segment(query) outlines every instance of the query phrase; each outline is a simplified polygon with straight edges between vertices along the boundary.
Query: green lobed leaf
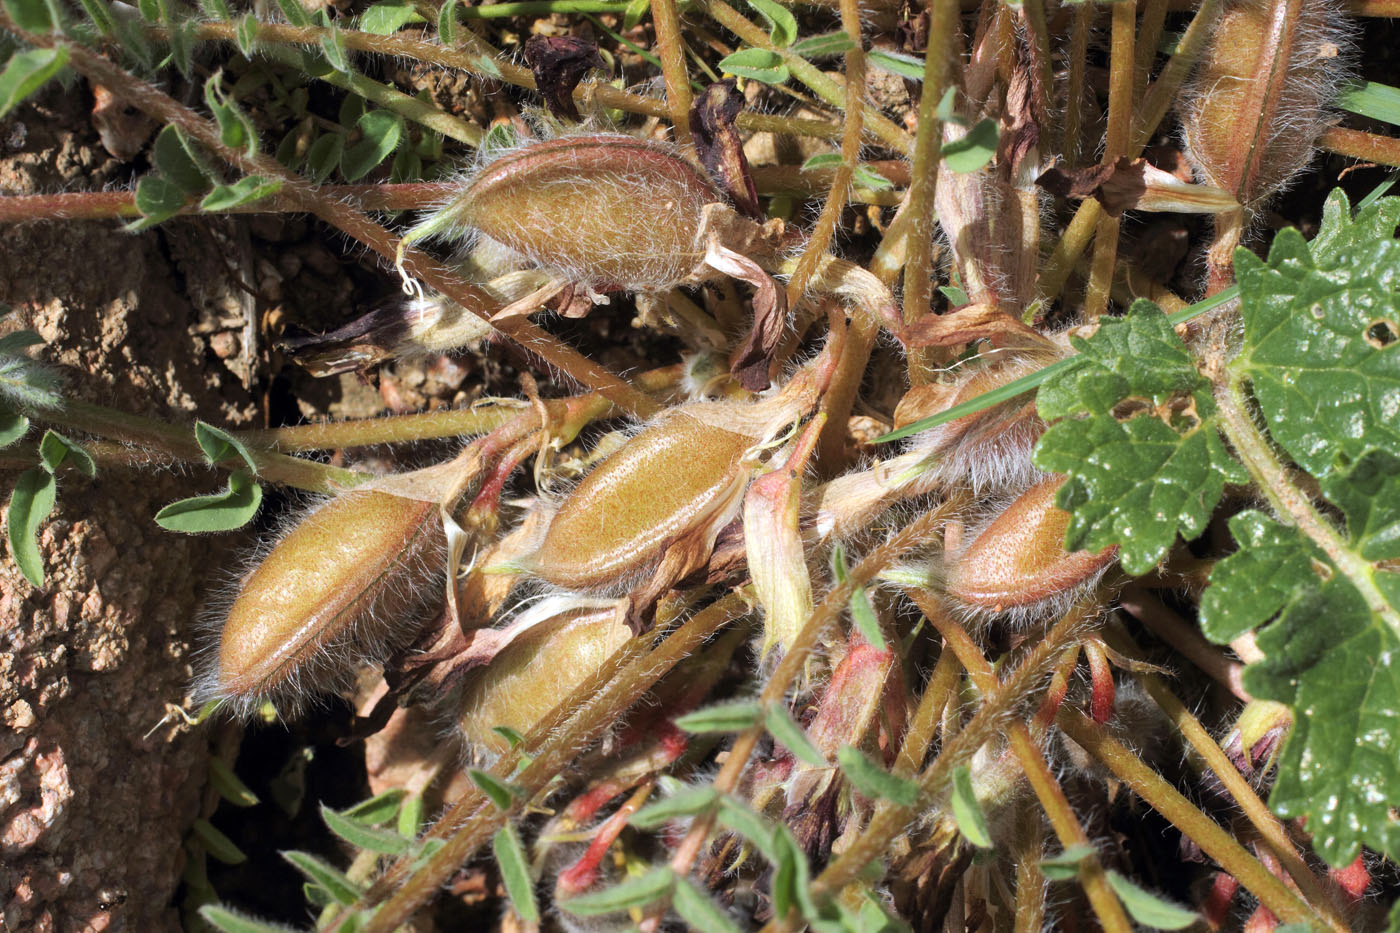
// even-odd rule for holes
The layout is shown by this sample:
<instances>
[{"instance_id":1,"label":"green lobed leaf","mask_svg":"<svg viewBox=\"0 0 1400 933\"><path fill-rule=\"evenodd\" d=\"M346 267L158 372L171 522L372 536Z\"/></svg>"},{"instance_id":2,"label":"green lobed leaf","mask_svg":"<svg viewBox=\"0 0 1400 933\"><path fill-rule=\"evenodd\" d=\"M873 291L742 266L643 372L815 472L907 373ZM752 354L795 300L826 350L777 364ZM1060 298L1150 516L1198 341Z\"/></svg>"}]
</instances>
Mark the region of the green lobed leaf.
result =
<instances>
[{"instance_id":1,"label":"green lobed leaf","mask_svg":"<svg viewBox=\"0 0 1400 933\"><path fill-rule=\"evenodd\" d=\"M0 119L6 115L62 69L67 64L68 52L62 45L51 48L35 48L11 55L0 75Z\"/></svg>"},{"instance_id":2,"label":"green lobed leaf","mask_svg":"<svg viewBox=\"0 0 1400 933\"><path fill-rule=\"evenodd\" d=\"M479 769L468 769L468 776L477 787L482 790L497 808L504 811L509 809L513 798L520 796L520 789Z\"/></svg>"},{"instance_id":3,"label":"green lobed leaf","mask_svg":"<svg viewBox=\"0 0 1400 933\"><path fill-rule=\"evenodd\" d=\"M231 474L225 490L218 494L188 498L171 503L162 508L153 519L166 530L190 534L221 532L239 528L251 521L257 512L262 500L262 489L247 472L239 470Z\"/></svg>"},{"instance_id":4,"label":"green lobed leaf","mask_svg":"<svg viewBox=\"0 0 1400 933\"><path fill-rule=\"evenodd\" d=\"M770 29L769 35L775 45L781 48L786 48L794 42L798 33L797 22L790 10L773 0L747 0L748 4L758 12L768 22Z\"/></svg>"},{"instance_id":5,"label":"green lobed leaf","mask_svg":"<svg viewBox=\"0 0 1400 933\"><path fill-rule=\"evenodd\" d=\"M913 781L892 774L870 759L856 747L848 745L838 750L837 756L839 765L842 771L859 792L873 799L887 799L902 806L912 806L918 801L919 785Z\"/></svg>"},{"instance_id":6,"label":"green lobed leaf","mask_svg":"<svg viewBox=\"0 0 1400 933\"><path fill-rule=\"evenodd\" d=\"M791 51L806 59L820 59L842 54L854 47L854 42L846 31L834 31L805 38L791 45Z\"/></svg>"},{"instance_id":7,"label":"green lobed leaf","mask_svg":"<svg viewBox=\"0 0 1400 933\"><path fill-rule=\"evenodd\" d=\"M1377 562L1400 558L1400 458L1389 452L1373 451L1359 461L1323 479L1320 484L1326 498L1340 507L1346 518L1346 531L1355 553L1366 561Z\"/></svg>"},{"instance_id":8,"label":"green lobed leaf","mask_svg":"<svg viewBox=\"0 0 1400 933\"><path fill-rule=\"evenodd\" d=\"M6 447L18 441L27 433L30 422L27 417L0 403L0 448Z\"/></svg>"},{"instance_id":9,"label":"green lobed leaf","mask_svg":"<svg viewBox=\"0 0 1400 933\"><path fill-rule=\"evenodd\" d=\"M1106 876L1110 886L1120 899L1130 916L1138 923L1153 929L1173 930L1182 929L1196 923L1201 918L1195 912L1179 907L1143 889L1116 872L1108 871Z\"/></svg>"},{"instance_id":10,"label":"green lobed leaf","mask_svg":"<svg viewBox=\"0 0 1400 933\"><path fill-rule=\"evenodd\" d=\"M365 850L382 854L393 855L401 854L412 847L412 842L395 831L373 827L322 805L321 812L323 820L332 833L352 845Z\"/></svg>"},{"instance_id":11,"label":"green lobed leaf","mask_svg":"<svg viewBox=\"0 0 1400 933\"><path fill-rule=\"evenodd\" d=\"M693 817L714 807L719 799L719 794L714 788L706 786L688 789L642 808L629 819L630 824L641 829L653 829L673 820Z\"/></svg>"},{"instance_id":12,"label":"green lobed leaf","mask_svg":"<svg viewBox=\"0 0 1400 933\"><path fill-rule=\"evenodd\" d=\"M1093 847L1087 844L1082 844L1071 847L1056 855L1045 858L1039 864L1042 874L1051 881L1068 881L1078 876L1079 866L1083 861L1094 853Z\"/></svg>"},{"instance_id":13,"label":"green lobed leaf","mask_svg":"<svg viewBox=\"0 0 1400 933\"><path fill-rule=\"evenodd\" d=\"M37 544L38 527L52 511L56 500L56 483L52 473L40 467L33 467L20 474L13 488L7 514L7 530L11 556L27 580L35 587L41 586L44 580L43 563Z\"/></svg>"},{"instance_id":14,"label":"green lobed leaf","mask_svg":"<svg viewBox=\"0 0 1400 933\"><path fill-rule=\"evenodd\" d=\"M696 734L741 732L757 724L760 720L761 710L758 702L748 701L736 701L707 707L674 719L674 724L684 731Z\"/></svg>"},{"instance_id":15,"label":"green lobed leaf","mask_svg":"<svg viewBox=\"0 0 1400 933\"><path fill-rule=\"evenodd\" d=\"M73 467L91 479L96 473L96 466L90 454L77 443L53 430L47 430L40 441L39 450L42 466L51 473L55 473L63 463L70 462Z\"/></svg>"},{"instance_id":16,"label":"green lobed leaf","mask_svg":"<svg viewBox=\"0 0 1400 933\"><path fill-rule=\"evenodd\" d=\"M970 843L980 848L991 848L992 841L986 817L974 792L970 770L965 766L961 765L954 768L952 777L951 806L955 822L960 832Z\"/></svg>"},{"instance_id":17,"label":"green lobed leaf","mask_svg":"<svg viewBox=\"0 0 1400 933\"><path fill-rule=\"evenodd\" d=\"M347 906L353 906L363 893L362 888L342 872L323 860L309 853L292 850L280 852L281 856L311 881L325 889L337 903Z\"/></svg>"},{"instance_id":18,"label":"green lobed leaf","mask_svg":"<svg viewBox=\"0 0 1400 933\"><path fill-rule=\"evenodd\" d=\"M201 195L210 188L211 182L200 163L193 157L192 144L174 124L165 126L157 136L153 146L152 154L154 163L161 176L178 187L187 195Z\"/></svg>"},{"instance_id":19,"label":"green lobed leaf","mask_svg":"<svg viewBox=\"0 0 1400 933\"><path fill-rule=\"evenodd\" d=\"M1334 192L1319 237L1323 242L1315 256L1298 231L1289 229L1277 234L1266 263L1243 249L1235 254L1246 343L1230 370L1248 379L1273 439L1302 467L1321 480L1345 457L1355 461L1374 447L1400 454L1400 307L1394 297L1400 289L1400 243L1394 239L1394 199L1383 199L1359 222L1352 221L1345 197ZM1380 239L1373 235L1388 224L1390 228Z\"/></svg>"},{"instance_id":20,"label":"green lobed leaf","mask_svg":"<svg viewBox=\"0 0 1400 933\"><path fill-rule=\"evenodd\" d=\"M1068 475L1056 503L1072 515L1065 540L1067 549L1098 551L1118 545L1123 568L1136 575L1150 571L1180 535L1191 540L1203 531L1228 482L1243 482L1246 476L1224 446L1214 426L1215 406L1207 382L1196 370L1168 318L1151 302L1139 301L1124 318L1104 321L1092 337L1073 341L1079 354L1047 379L1037 396L1038 411L1046 419L1064 418L1049 427L1037 445L1033 460L1039 468Z\"/></svg>"},{"instance_id":21,"label":"green lobed leaf","mask_svg":"<svg viewBox=\"0 0 1400 933\"><path fill-rule=\"evenodd\" d=\"M207 923L221 933L293 933L293 928L256 920L217 904L209 904L199 908L199 915Z\"/></svg>"},{"instance_id":22,"label":"green lobed leaf","mask_svg":"<svg viewBox=\"0 0 1400 933\"><path fill-rule=\"evenodd\" d=\"M1294 529L1282 525L1262 512L1247 511L1231 517L1228 526L1240 549L1216 563L1201 601L1201 624L1203 633L1213 641L1224 644L1269 621L1291 600L1319 582L1314 568L1323 557L1321 550L1302 539Z\"/></svg>"},{"instance_id":23,"label":"green lobed leaf","mask_svg":"<svg viewBox=\"0 0 1400 933\"><path fill-rule=\"evenodd\" d=\"M283 187L280 179L267 179L260 176L247 176L230 185L216 185L204 198L199 205L202 210L211 212L226 211L252 203L277 193Z\"/></svg>"},{"instance_id":24,"label":"green lobed leaf","mask_svg":"<svg viewBox=\"0 0 1400 933\"><path fill-rule=\"evenodd\" d=\"M773 738L793 753L796 758L814 767L830 767L825 757L808 736L804 729L795 721L783 703L773 703L768 706L764 715L764 724Z\"/></svg>"},{"instance_id":25,"label":"green lobed leaf","mask_svg":"<svg viewBox=\"0 0 1400 933\"><path fill-rule=\"evenodd\" d=\"M194 820L191 831L211 857L226 864L235 865L243 863L247 857L229 837L212 825L208 820L202 818Z\"/></svg>"},{"instance_id":26,"label":"green lobed leaf","mask_svg":"<svg viewBox=\"0 0 1400 933\"><path fill-rule=\"evenodd\" d=\"M748 48L733 53L719 61L719 68L722 72L772 85L785 83L790 78L790 74L780 55L768 49Z\"/></svg>"},{"instance_id":27,"label":"green lobed leaf","mask_svg":"<svg viewBox=\"0 0 1400 933\"><path fill-rule=\"evenodd\" d=\"M714 901L688 878L683 877L678 879L672 894L672 906L676 913L685 921L689 928L704 933L739 933L740 929Z\"/></svg>"},{"instance_id":28,"label":"green lobed leaf","mask_svg":"<svg viewBox=\"0 0 1400 933\"><path fill-rule=\"evenodd\" d=\"M628 879L617 885L600 891L583 894L558 902L558 907L567 913L583 917L599 916L645 906L672 893L675 887L676 877L671 868L662 866L655 868L643 875Z\"/></svg>"},{"instance_id":29,"label":"green lobed leaf","mask_svg":"<svg viewBox=\"0 0 1400 933\"><path fill-rule=\"evenodd\" d=\"M208 768L210 783L218 793L222 799L237 807L249 807L257 805L260 801L256 794L250 789L222 759L212 756L208 760Z\"/></svg>"},{"instance_id":30,"label":"green lobed leaf","mask_svg":"<svg viewBox=\"0 0 1400 933\"><path fill-rule=\"evenodd\" d=\"M354 182L370 172L394 151L403 135L403 119L396 114L386 110L376 110L365 113L355 123L363 138L345 150L341 160L341 171L347 181Z\"/></svg>"},{"instance_id":31,"label":"green lobed leaf","mask_svg":"<svg viewBox=\"0 0 1400 933\"><path fill-rule=\"evenodd\" d=\"M995 154L999 140L999 128L997 122L989 118L980 121L972 127L962 137L944 143L941 148L942 159L950 171L961 174L975 172L986 166Z\"/></svg>"},{"instance_id":32,"label":"green lobed leaf","mask_svg":"<svg viewBox=\"0 0 1400 933\"><path fill-rule=\"evenodd\" d=\"M515 913L523 920L529 923L538 923L540 918L527 857L517 831L512 824L508 823L493 835L492 848L508 898Z\"/></svg>"}]
</instances>

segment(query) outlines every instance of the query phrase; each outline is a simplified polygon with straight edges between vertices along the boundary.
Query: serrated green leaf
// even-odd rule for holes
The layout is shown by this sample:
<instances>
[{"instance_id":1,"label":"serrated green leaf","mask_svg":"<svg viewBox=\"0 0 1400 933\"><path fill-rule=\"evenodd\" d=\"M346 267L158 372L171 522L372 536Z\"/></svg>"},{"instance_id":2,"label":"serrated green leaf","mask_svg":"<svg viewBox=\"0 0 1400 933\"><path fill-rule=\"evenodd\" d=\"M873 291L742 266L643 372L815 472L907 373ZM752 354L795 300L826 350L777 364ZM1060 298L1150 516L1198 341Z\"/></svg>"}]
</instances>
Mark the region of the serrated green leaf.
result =
<instances>
[{"instance_id":1,"label":"serrated green leaf","mask_svg":"<svg viewBox=\"0 0 1400 933\"><path fill-rule=\"evenodd\" d=\"M355 904L363 892L361 888L342 872L323 860L309 853L291 850L278 853L311 881L327 890L337 903L350 907Z\"/></svg>"},{"instance_id":2,"label":"serrated green leaf","mask_svg":"<svg viewBox=\"0 0 1400 933\"><path fill-rule=\"evenodd\" d=\"M534 894L534 886L524 848L514 826L508 822L493 837L492 848L510 904L517 916L529 923L537 923L540 917Z\"/></svg>"},{"instance_id":3,"label":"serrated green leaf","mask_svg":"<svg viewBox=\"0 0 1400 933\"><path fill-rule=\"evenodd\" d=\"M764 724L771 735L799 759L814 767L830 767L825 757L808 736L803 728L792 718L785 705L775 702L767 707L764 717Z\"/></svg>"},{"instance_id":4,"label":"serrated green leaf","mask_svg":"<svg viewBox=\"0 0 1400 933\"><path fill-rule=\"evenodd\" d=\"M986 166L995 154L999 140L999 128L997 122L989 118L980 121L961 137L944 143L941 148L943 160L948 169L956 173L963 174L974 172Z\"/></svg>"},{"instance_id":5,"label":"serrated green leaf","mask_svg":"<svg viewBox=\"0 0 1400 933\"><path fill-rule=\"evenodd\" d=\"M28 418L4 405L0 405L0 448L6 447L18 441L27 433L30 422Z\"/></svg>"},{"instance_id":6,"label":"serrated green leaf","mask_svg":"<svg viewBox=\"0 0 1400 933\"><path fill-rule=\"evenodd\" d=\"M847 745L838 750L837 759L842 771L859 792L873 799L887 799L902 806L912 806L918 801L919 785L913 781L894 775L870 759L856 747Z\"/></svg>"},{"instance_id":7,"label":"serrated green leaf","mask_svg":"<svg viewBox=\"0 0 1400 933\"><path fill-rule=\"evenodd\" d=\"M363 137L361 141L347 148L341 160L341 171L348 182L357 181L376 167L397 147L403 132L403 120L398 115L386 110L375 110L364 114L355 122Z\"/></svg>"},{"instance_id":8,"label":"serrated green leaf","mask_svg":"<svg viewBox=\"0 0 1400 933\"><path fill-rule=\"evenodd\" d=\"M854 47L854 42L846 31L835 31L805 38L793 44L790 50L806 59L820 59L842 54Z\"/></svg>"},{"instance_id":9,"label":"serrated green leaf","mask_svg":"<svg viewBox=\"0 0 1400 933\"><path fill-rule=\"evenodd\" d=\"M1230 518L1229 527L1239 547L1236 552L1219 561L1212 570L1209 585L1203 594L1201 606L1201 630L1211 640L1224 644L1269 621L1297 594L1320 583L1314 568L1322 557L1320 550L1301 539L1296 531L1257 511L1246 511Z\"/></svg>"},{"instance_id":10,"label":"serrated green leaf","mask_svg":"<svg viewBox=\"0 0 1400 933\"><path fill-rule=\"evenodd\" d=\"M568 913L583 917L599 916L645 906L672 893L677 878L669 867L657 867L643 875L626 880L615 886L600 891L583 894L558 902L559 908Z\"/></svg>"},{"instance_id":11,"label":"serrated green leaf","mask_svg":"<svg viewBox=\"0 0 1400 933\"><path fill-rule=\"evenodd\" d=\"M352 806L341 812L342 815L363 825L376 826L382 825L394 819L408 795L402 788L391 788Z\"/></svg>"},{"instance_id":12,"label":"serrated green leaf","mask_svg":"<svg viewBox=\"0 0 1400 933\"><path fill-rule=\"evenodd\" d=\"M955 822L960 832L970 843L980 848L991 848L992 842L987 821L973 788L970 770L966 766L960 765L954 768L950 801Z\"/></svg>"},{"instance_id":13,"label":"serrated green leaf","mask_svg":"<svg viewBox=\"0 0 1400 933\"><path fill-rule=\"evenodd\" d=\"M925 60L921 57L879 49L873 49L867 55L867 61L870 66L914 81L922 81L925 70Z\"/></svg>"},{"instance_id":14,"label":"serrated green leaf","mask_svg":"<svg viewBox=\"0 0 1400 933\"><path fill-rule=\"evenodd\" d=\"M371 5L362 15L359 22L359 31L380 35L392 35L418 15L411 5L387 0Z\"/></svg>"},{"instance_id":15,"label":"serrated green leaf","mask_svg":"<svg viewBox=\"0 0 1400 933\"><path fill-rule=\"evenodd\" d=\"M1070 847L1057 855L1045 858L1039 864L1042 874L1051 881L1068 881L1078 876L1079 866L1083 861L1094 853L1093 846L1082 844Z\"/></svg>"},{"instance_id":16,"label":"serrated green leaf","mask_svg":"<svg viewBox=\"0 0 1400 933\"><path fill-rule=\"evenodd\" d=\"M41 34L50 32L55 27L48 5L41 0L3 0L3 6L9 16L20 29L28 32Z\"/></svg>"},{"instance_id":17,"label":"serrated green leaf","mask_svg":"<svg viewBox=\"0 0 1400 933\"><path fill-rule=\"evenodd\" d=\"M65 47L57 46L52 48L35 48L12 54L0 75L0 119L5 116L25 99L58 73L67 64L68 52Z\"/></svg>"},{"instance_id":18,"label":"serrated green leaf","mask_svg":"<svg viewBox=\"0 0 1400 933\"><path fill-rule=\"evenodd\" d=\"M719 793L709 786L689 789L648 805L637 812L628 820L630 824L641 829L654 829L672 820L692 817L715 806L719 799Z\"/></svg>"},{"instance_id":19,"label":"serrated green leaf","mask_svg":"<svg viewBox=\"0 0 1400 933\"><path fill-rule=\"evenodd\" d=\"M250 789L222 759L211 756L208 761L208 767L210 783L219 794L222 799L238 807L249 807L257 805L260 801L256 794Z\"/></svg>"},{"instance_id":20,"label":"serrated green leaf","mask_svg":"<svg viewBox=\"0 0 1400 933\"><path fill-rule=\"evenodd\" d=\"M240 470L231 474L225 490L219 494L188 498L171 503L161 509L154 518L157 524L170 531L192 534L227 531L242 527L256 515L262 499L262 489L248 474Z\"/></svg>"},{"instance_id":21,"label":"serrated green leaf","mask_svg":"<svg viewBox=\"0 0 1400 933\"><path fill-rule=\"evenodd\" d=\"M149 175L142 178L138 183L135 195L135 205L142 214L142 218L127 225L127 229L133 231L153 226L173 216L185 207L188 201L188 195L180 186L158 175Z\"/></svg>"},{"instance_id":22,"label":"serrated green leaf","mask_svg":"<svg viewBox=\"0 0 1400 933\"><path fill-rule=\"evenodd\" d=\"M681 877L673 890L672 905L677 914L685 921L689 928L704 933L739 933L739 927L730 920L728 916L710 897L687 878Z\"/></svg>"},{"instance_id":23,"label":"serrated green leaf","mask_svg":"<svg viewBox=\"0 0 1400 933\"><path fill-rule=\"evenodd\" d=\"M252 203L277 193L282 187L281 179L267 179L260 176L247 176L230 185L217 185L205 196L200 205L202 210L211 212L226 211Z\"/></svg>"},{"instance_id":24,"label":"serrated green leaf","mask_svg":"<svg viewBox=\"0 0 1400 933\"><path fill-rule=\"evenodd\" d=\"M1328 213L1327 246L1316 259L1298 231L1289 229L1277 234L1266 263L1242 249L1235 254L1246 343L1230 370L1248 379L1272 436L1295 462L1322 480L1344 456L1356 461L1372 447L1400 454L1400 339L1374 339L1373 330L1400 335L1400 318L1394 296L1400 289L1400 243L1393 239L1393 228L1384 239L1362 239L1339 198L1339 210Z\"/></svg>"},{"instance_id":25,"label":"serrated green leaf","mask_svg":"<svg viewBox=\"0 0 1400 933\"><path fill-rule=\"evenodd\" d=\"M412 848L412 842L395 831L373 827L322 805L321 814L324 821L331 832L340 838L361 849L382 854L398 855Z\"/></svg>"},{"instance_id":26,"label":"serrated green leaf","mask_svg":"<svg viewBox=\"0 0 1400 933\"><path fill-rule=\"evenodd\" d=\"M736 701L707 707L677 718L673 723L680 729L695 734L740 732L750 728L758 723L761 713L759 703L751 701Z\"/></svg>"},{"instance_id":27,"label":"serrated green leaf","mask_svg":"<svg viewBox=\"0 0 1400 933\"><path fill-rule=\"evenodd\" d=\"M1358 462L1330 475L1321 481L1321 489L1326 498L1340 507L1346 518L1346 531L1353 550L1366 561L1377 562L1400 558L1400 458L1388 452L1374 451Z\"/></svg>"},{"instance_id":28,"label":"serrated green leaf","mask_svg":"<svg viewBox=\"0 0 1400 933\"><path fill-rule=\"evenodd\" d=\"M211 824L208 820L200 818L195 820L192 826L192 832L209 855L219 861L231 865L241 864L246 860L246 856L231 839Z\"/></svg>"},{"instance_id":29,"label":"serrated green leaf","mask_svg":"<svg viewBox=\"0 0 1400 933\"><path fill-rule=\"evenodd\" d=\"M747 0L748 4L756 10L768 22L770 29L769 35L775 45L780 48L786 48L795 41L798 31L797 22L790 10L773 0Z\"/></svg>"},{"instance_id":30,"label":"serrated green leaf","mask_svg":"<svg viewBox=\"0 0 1400 933\"><path fill-rule=\"evenodd\" d=\"M1245 474L1229 454L1214 427L1215 405L1205 379L1197 372L1167 317L1149 302L1137 302L1126 317L1103 322L1092 338L1073 341L1080 354L1047 379L1037 395L1038 412L1046 419L1066 418L1050 426L1037 445L1033 460L1039 468L1068 476L1056 504L1072 514L1065 541L1067 549L1095 551L1119 545L1121 562L1128 573L1141 574L1151 570L1180 535L1189 540L1202 533L1228 482L1243 482Z\"/></svg>"},{"instance_id":31,"label":"serrated green leaf","mask_svg":"<svg viewBox=\"0 0 1400 933\"><path fill-rule=\"evenodd\" d=\"M157 136L153 146L153 158L155 166L163 178L179 187L187 195L198 195L208 190L212 184L200 164L193 158L190 148L191 144L175 125L166 125Z\"/></svg>"},{"instance_id":32,"label":"serrated green leaf","mask_svg":"<svg viewBox=\"0 0 1400 933\"><path fill-rule=\"evenodd\" d=\"M1141 888L1114 871L1107 871L1107 877L1110 886L1118 896L1131 917L1138 923L1154 929L1174 930L1182 929L1197 922L1201 918L1195 912L1179 907Z\"/></svg>"},{"instance_id":33,"label":"serrated green leaf","mask_svg":"<svg viewBox=\"0 0 1400 933\"><path fill-rule=\"evenodd\" d=\"M222 933L294 933L293 928L256 920L219 905L212 904L199 907L199 915L207 923Z\"/></svg>"},{"instance_id":34,"label":"serrated green leaf","mask_svg":"<svg viewBox=\"0 0 1400 933\"><path fill-rule=\"evenodd\" d=\"M790 79L790 74L780 55L768 49L750 48L731 53L719 62L719 67L722 72L772 85L782 84Z\"/></svg>"},{"instance_id":35,"label":"serrated green leaf","mask_svg":"<svg viewBox=\"0 0 1400 933\"><path fill-rule=\"evenodd\" d=\"M509 809L513 798L521 794L520 789L495 777L487 772L477 769L469 769L468 774L473 783L482 790L498 809L504 811Z\"/></svg>"},{"instance_id":36,"label":"serrated green leaf","mask_svg":"<svg viewBox=\"0 0 1400 933\"><path fill-rule=\"evenodd\" d=\"M43 564L37 545L37 533L40 525L52 511L56 500L56 483L52 474L41 467L33 467L20 474L13 488L7 514L7 531L11 555L24 576L35 587L42 586L44 577Z\"/></svg>"},{"instance_id":37,"label":"serrated green leaf","mask_svg":"<svg viewBox=\"0 0 1400 933\"><path fill-rule=\"evenodd\" d=\"M42 466L51 473L55 473L63 463L70 462L72 466L90 478L95 476L96 466L90 454L77 443L53 430L47 430L40 441L39 450Z\"/></svg>"}]
</instances>

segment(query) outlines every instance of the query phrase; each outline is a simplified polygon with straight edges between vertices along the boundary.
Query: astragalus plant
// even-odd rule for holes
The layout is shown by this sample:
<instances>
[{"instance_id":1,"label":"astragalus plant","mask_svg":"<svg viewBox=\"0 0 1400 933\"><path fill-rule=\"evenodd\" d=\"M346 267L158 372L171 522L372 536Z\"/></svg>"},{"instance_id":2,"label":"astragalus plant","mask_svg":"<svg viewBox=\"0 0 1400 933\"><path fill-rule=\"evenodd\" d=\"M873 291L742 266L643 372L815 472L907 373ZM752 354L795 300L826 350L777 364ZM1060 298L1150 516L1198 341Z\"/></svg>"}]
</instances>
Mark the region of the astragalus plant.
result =
<instances>
[{"instance_id":1,"label":"astragalus plant","mask_svg":"<svg viewBox=\"0 0 1400 933\"><path fill-rule=\"evenodd\" d=\"M10 504L11 548L32 580L43 576L30 537L53 502L54 473L69 455L93 471L82 437L115 439L230 468L226 492L173 503L157 520L177 531L219 531L248 522L268 481L326 494L267 547L229 593L194 691L209 715L311 717L337 694L360 702L370 745L415 778L325 822L355 850L345 868L293 851L320 929L387 931L427 920L444 883L481 871L504 928L880 929L1383 928L1400 839L1400 199L1332 193L1311 242L1268 215L1324 149L1396 165L1395 140L1339 125L1342 106L1384 121L1387 89L1355 81L1363 15L1397 14L1392 4L1249 0L883 4L793 8L773 1L457 3L233 6L6 0L0 23L19 44L0 79L5 109L60 72L73 71L163 124L134 193L9 199L7 218L129 216L138 228L193 211L304 211L376 254L407 296L283 348L317 375L511 341L561 390L459 412L348 424L322 435L326 449L471 435L451 460L406 473L335 469L295 456L299 436L177 430L68 401L15 337L5 338L7 440L52 424ZM464 119L385 78L390 60L460 72L519 111L491 127ZM652 371L616 373L559 337L561 319L608 334L633 317L656 349ZM264 82L329 85L340 110L262 106L237 97ZM222 930L266 929L226 906L206 904L202 918ZM539 15L520 57L501 48ZM196 874L191 903L215 896Z\"/></svg>"}]
</instances>

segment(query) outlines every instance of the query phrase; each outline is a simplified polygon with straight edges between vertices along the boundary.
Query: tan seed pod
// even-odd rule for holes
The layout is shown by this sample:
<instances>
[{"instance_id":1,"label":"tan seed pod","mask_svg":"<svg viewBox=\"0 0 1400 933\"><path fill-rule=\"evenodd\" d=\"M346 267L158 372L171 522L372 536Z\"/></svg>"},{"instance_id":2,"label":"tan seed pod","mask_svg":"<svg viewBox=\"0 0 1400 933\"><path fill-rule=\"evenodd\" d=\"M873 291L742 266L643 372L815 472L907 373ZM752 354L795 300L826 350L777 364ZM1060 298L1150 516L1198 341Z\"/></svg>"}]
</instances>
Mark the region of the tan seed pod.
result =
<instances>
[{"instance_id":1,"label":"tan seed pod","mask_svg":"<svg viewBox=\"0 0 1400 933\"><path fill-rule=\"evenodd\" d=\"M345 683L354 660L382 654L412 637L424 600L440 597L445 543L438 503L372 491L352 491L328 500L292 529L242 582L223 623L217 655L203 679L202 694L227 701L240 715L252 712L263 699L272 699L288 712L300 706L310 694L327 692Z\"/></svg>"},{"instance_id":2,"label":"tan seed pod","mask_svg":"<svg viewBox=\"0 0 1400 933\"><path fill-rule=\"evenodd\" d=\"M525 569L546 581L569 589L620 592L655 568L669 549L685 543L707 554L720 527L736 515L751 471L743 456L757 441L736 417L746 406L703 403L675 409L647 428L590 473L558 506L536 551L521 562ZM738 430L727 430L717 424L728 410L735 412Z\"/></svg>"},{"instance_id":3,"label":"tan seed pod","mask_svg":"<svg viewBox=\"0 0 1400 933\"><path fill-rule=\"evenodd\" d=\"M559 272L564 278L596 286L615 286L636 291L661 291L675 286L703 264L706 248L701 231L703 207L725 200L708 178L669 144L622 135L602 134L554 138L510 150L482 167L459 195L405 239L445 231L475 231L536 265Z\"/></svg>"},{"instance_id":4,"label":"tan seed pod","mask_svg":"<svg viewBox=\"0 0 1400 933\"><path fill-rule=\"evenodd\" d=\"M502 725L525 735L632 636L614 608L607 609L565 613L530 627L515 638L481 670L469 673L456 707L459 711L458 725L461 736L477 748L498 756L509 750L509 743L494 728Z\"/></svg>"},{"instance_id":5,"label":"tan seed pod","mask_svg":"<svg viewBox=\"0 0 1400 933\"><path fill-rule=\"evenodd\" d=\"M972 541L946 557L944 584L947 594L965 608L976 613L1006 613L1028 617L1060 608L1093 580L1116 556L1116 547L1094 553L1085 551L1065 552L1063 542L1071 515L1055 506L1055 497L1066 478L1054 475L1040 481L1011 502L1009 506L974 536Z\"/></svg>"}]
</instances>

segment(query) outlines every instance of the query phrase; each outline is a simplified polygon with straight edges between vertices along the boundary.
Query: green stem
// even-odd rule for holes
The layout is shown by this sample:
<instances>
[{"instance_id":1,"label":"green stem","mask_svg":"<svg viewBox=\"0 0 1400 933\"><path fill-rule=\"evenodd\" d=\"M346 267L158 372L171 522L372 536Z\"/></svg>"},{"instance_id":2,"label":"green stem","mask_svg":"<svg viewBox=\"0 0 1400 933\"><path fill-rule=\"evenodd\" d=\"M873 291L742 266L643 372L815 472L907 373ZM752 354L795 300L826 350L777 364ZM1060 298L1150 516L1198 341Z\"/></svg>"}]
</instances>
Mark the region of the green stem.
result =
<instances>
[{"instance_id":1,"label":"green stem","mask_svg":"<svg viewBox=\"0 0 1400 933\"><path fill-rule=\"evenodd\" d=\"M631 3L614 0L522 0L514 2L459 7L457 13L464 19L492 19L522 16L546 16L554 14L624 13Z\"/></svg>"},{"instance_id":2,"label":"green stem","mask_svg":"<svg viewBox=\"0 0 1400 933\"><path fill-rule=\"evenodd\" d=\"M1065 706L1057 713L1056 722L1067 735L1197 845L1243 885L1284 923L1315 924L1319 917L1291 890L1223 829L1143 762L1130 750L1077 710Z\"/></svg>"},{"instance_id":3,"label":"green stem","mask_svg":"<svg viewBox=\"0 0 1400 933\"><path fill-rule=\"evenodd\" d=\"M1371 613L1389 627L1395 637L1400 638L1400 611L1391 605L1376 583L1374 566L1349 547L1336 527L1316 509L1309 497L1296 485L1250 414L1243 376L1231 373L1226 385L1217 389L1216 400L1220 410L1222 428L1249 473L1275 510L1321 549L1338 570L1359 592Z\"/></svg>"}]
</instances>

